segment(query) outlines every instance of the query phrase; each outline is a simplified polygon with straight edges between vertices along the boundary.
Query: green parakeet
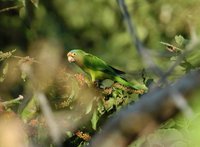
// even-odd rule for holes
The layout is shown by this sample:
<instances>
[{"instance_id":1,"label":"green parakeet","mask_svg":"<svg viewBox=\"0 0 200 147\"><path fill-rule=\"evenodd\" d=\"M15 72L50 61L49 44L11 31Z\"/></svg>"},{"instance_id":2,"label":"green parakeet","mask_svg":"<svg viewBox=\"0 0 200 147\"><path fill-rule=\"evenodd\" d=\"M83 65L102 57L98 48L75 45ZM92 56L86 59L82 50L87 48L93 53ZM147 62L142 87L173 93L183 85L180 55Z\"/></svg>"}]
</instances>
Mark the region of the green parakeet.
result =
<instances>
[{"instance_id":1,"label":"green parakeet","mask_svg":"<svg viewBox=\"0 0 200 147\"><path fill-rule=\"evenodd\" d=\"M130 87L136 90L142 90L147 91L147 87L145 85L139 84L136 85L131 83L127 81L123 78L122 79L121 74L124 74L124 72L114 68L101 59L91 54L87 53L82 50L78 49L73 49L75 50L72 50L67 54L68 60L71 64L73 62L80 67L83 71L89 75L90 75L91 79L93 82L97 80L112 79L110 80L116 81L121 84L125 86Z\"/></svg>"}]
</instances>

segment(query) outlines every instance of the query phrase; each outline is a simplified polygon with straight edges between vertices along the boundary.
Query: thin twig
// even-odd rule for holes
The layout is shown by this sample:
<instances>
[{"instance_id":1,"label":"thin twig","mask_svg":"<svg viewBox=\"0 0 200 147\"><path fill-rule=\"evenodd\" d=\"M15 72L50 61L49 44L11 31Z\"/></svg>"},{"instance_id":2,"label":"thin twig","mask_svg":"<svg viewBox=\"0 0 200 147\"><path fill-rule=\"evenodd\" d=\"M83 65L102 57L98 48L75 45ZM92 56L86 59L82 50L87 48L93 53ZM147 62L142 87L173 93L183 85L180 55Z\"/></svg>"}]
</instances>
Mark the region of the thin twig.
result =
<instances>
[{"instance_id":1,"label":"thin twig","mask_svg":"<svg viewBox=\"0 0 200 147\"><path fill-rule=\"evenodd\" d=\"M125 21L126 21L127 25L128 32L130 33L133 44L135 44L137 50L140 55L142 54L143 50L143 46L138 37L136 33L136 31L134 25L133 20L131 21L129 13L127 9L127 7L125 3L124 4L124 0L118 0L119 5Z\"/></svg>"},{"instance_id":2,"label":"thin twig","mask_svg":"<svg viewBox=\"0 0 200 147\"><path fill-rule=\"evenodd\" d=\"M150 69L157 75L161 77L163 76L163 73L161 69L157 66L156 65L153 61L151 57L147 52L148 51L145 51L144 47L139 38L137 35L133 19L131 22L131 19L125 3L124 0L117 0L121 11L124 19L127 24L127 28L129 33L131 36L132 42L134 46L135 44L138 53L142 58L144 63L149 67L151 67L148 69Z\"/></svg>"},{"instance_id":3,"label":"thin twig","mask_svg":"<svg viewBox=\"0 0 200 147\"><path fill-rule=\"evenodd\" d=\"M18 59L26 61L30 61L34 63L41 64L41 63L33 58L29 57L30 56L22 57L14 55L12 55L12 57Z\"/></svg>"},{"instance_id":4,"label":"thin twig","mask_svg":"<svg viewBox=\"0 0 200 147\"><path fill-rule=\"evenodd\" d=\"M18 103L25 98L21 95L18 96L18 97L12 100L3 102L1 103L6 107L8 107L14 104Z\"/></svg>"},{"instance_id":5,"label":"thin twig","mask_svg":"<svg viewBox=\"0 0 200 147\"><path fill-rule=\"evenodd\" d=\"M19 9L23 7L23 5L15 5L17 6L7 7L9 8L4 8L0 10L0 13L12 10L17 9Z\"/></svg>"},{"instance_id":6,"label":"thin twig","mask_svg":"<svg viewBox=\"0 0 200 147\"><path fill-rule=\"evenodd\" d=\"M171 52L175 52L179 51L182 52L184 50L182 49L181 49L168 43L164 42L159 42L162 44L166 46L167 47L167 51L168 50Z\"/></svg>"},{"instance_id":7,"label":"thin twig","mask_svg":"<svg viewBox=\"0 0 200 147\"><path fill-rule=\"evenodd\" d=\"M58 125L55 120L52 110L49 105L46 97L44 94L45 93L40 92L36 92L35 94L38 101L40 105L40 107L42 111L46 121L49 127L50 134L54 143L58 146L60 146L61 140L62 136L61 131Z\"/></svg>"}]
</instances>

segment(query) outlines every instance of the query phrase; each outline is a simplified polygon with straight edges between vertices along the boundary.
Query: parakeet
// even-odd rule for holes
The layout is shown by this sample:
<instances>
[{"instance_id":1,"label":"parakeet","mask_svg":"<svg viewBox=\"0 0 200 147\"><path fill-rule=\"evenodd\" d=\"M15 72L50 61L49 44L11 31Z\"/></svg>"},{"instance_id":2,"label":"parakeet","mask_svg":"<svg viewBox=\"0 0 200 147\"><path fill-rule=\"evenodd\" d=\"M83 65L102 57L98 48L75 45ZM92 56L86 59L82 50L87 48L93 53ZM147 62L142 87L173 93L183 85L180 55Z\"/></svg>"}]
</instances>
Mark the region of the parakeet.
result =
<instances>
[{"instance_id":1,"label":"parakeet","mask_svg":"<svg viewBox=\"0 0 200 147\"><path fill-rule=\"evenodd\" d=\"M91 54L87 53L82 50L78 49L74 49L67 53L68 60L71 64L73 62L77 65L86 73L90 76L92 81L94 82L97 80L112 79L110 80L116 81L121 84L125 86L130 87L136 90L142 90L147 91L148 88L145 85L141 84L136 85L131 83L127 81L123 78L120 76L125 73L107 64L106 62L99 58Z\"/></svg>"}]
</instances>

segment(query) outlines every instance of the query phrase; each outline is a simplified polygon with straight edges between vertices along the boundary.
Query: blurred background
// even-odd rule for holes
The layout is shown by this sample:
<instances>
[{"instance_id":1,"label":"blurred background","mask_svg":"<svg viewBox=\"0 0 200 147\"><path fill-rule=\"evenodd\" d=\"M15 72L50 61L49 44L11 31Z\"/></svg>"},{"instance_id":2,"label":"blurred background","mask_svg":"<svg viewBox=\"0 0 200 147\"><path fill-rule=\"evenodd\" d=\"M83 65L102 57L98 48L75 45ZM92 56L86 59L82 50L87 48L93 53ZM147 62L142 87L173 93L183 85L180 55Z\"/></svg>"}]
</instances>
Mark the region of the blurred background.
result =
<instances>
[{"instance_id":1,"label":"blurred background","mask_svg":"<svg viewBox=\"0 0 200 147\"><path fill-rule=\"evenodd\" d=\"M144 79L153 79L154 82L160 78L152 73L144 73L145 67L142 60L138 54L129 34L118 4L116 0L93 0L89 1L83 0L61 0L51 1L45 0L41 1L37 0L0 0L0 54L1 60L0 64L1 68L0 89L0 100L5 101L16 98L20 95L31 98L41 96L38 91L54 100L58 97L70 98L73 97L80 97L71 89L77 89L77 84L70 75L65 75L66 73L81 72L79 69L68 63L66 56L67 52L75 48L80 48L101 58L113 66L128 73L129 80L135 79L141 83ZM200 32L200 20L199 18L200 0L170 0L166 1L160 0L125 0L130 16L134 22L139 38L158 67L165 71L176 61L178 53L169 52L166 48L166 45L159 43L162 42L167 43L184 51L188 44L197 38ZM191 70L199 68L200 62L200 51L196 46L189 56L184 59L183 63L178 65L168 78L172 82L184 75ZM163 140L158 138L163 135L158 134L153 135L147 139L147 145L152 139L159 143ZM15 115L19 110L19 103L11 109ZM73 130L80 124L76 122L75 126L70 126L69 132ZM94 92L85 95L85 97L93 97L97 94ZM81 110L69 114L81 116ZM22 117L28 122L30 121L29 114L25 117L23 113ZM177 126L177 123L173 122L166 126L172 127ZM25 135L19 139L25 142L27 136ZM197 106L200 103L195 101L193 105ZM90 111L91 104L85 111ZM76 105L67 109L72 110L75 106L80 107ZM93 119L97 112L91 114ZM62 119L62 115L59 115L58 120ZM66 103L61 105L68 105L71 101ZM91 100L86 98L86 103ZM183 140L185 136L180 135ZM185 125L189 124L184 120ZM199 97L197 93L194 97ZM27 107L24 103L22 107ZM19 124L18 120L15 125ZM137 144L141 144L140 140ZM197 134L193 133L194 137ZM96 130L91 133L94 134ZM163 134L167 132L160 132ZM0 127L6 124L0 125Z\"/></svg>"},{"instance_id":2,"label":"blurred background","mask_svg":"<svg viewBox=\"0 0 200 147\"><path fill-rule=\"evenodd\" d=\"M126 31L125 25L117 3L115 0L108 1L104 0L93 0L89 2L83 0L75 1L71 0L43 1L34 0L20 1L5 0L1 1L0 9L16 6L18 8L5 11L0 13L0 46L1 50L8 50L16 48L23 52L27 52L32 44L41 40L54 41L61 45L62 51L67 51L73 48L80 48L100 56L111 64L127 71L135 70L140 68L139 57L133 46L129 35ZM199 2L198 0L193 0L189 1L185 0L181 1L175 1L171 0L167 1L157 0L159 1L147 0L126 0L131 17L134 19L138 34L142 42L155 53L158 53L163 51L164 46L160 44L161 41L171 43L173 43L175 35L182 35L185 39L190 39L191 28L194 28L197 33L199 32L200 22L198 18Z\"/></svg>"}]
</instances>

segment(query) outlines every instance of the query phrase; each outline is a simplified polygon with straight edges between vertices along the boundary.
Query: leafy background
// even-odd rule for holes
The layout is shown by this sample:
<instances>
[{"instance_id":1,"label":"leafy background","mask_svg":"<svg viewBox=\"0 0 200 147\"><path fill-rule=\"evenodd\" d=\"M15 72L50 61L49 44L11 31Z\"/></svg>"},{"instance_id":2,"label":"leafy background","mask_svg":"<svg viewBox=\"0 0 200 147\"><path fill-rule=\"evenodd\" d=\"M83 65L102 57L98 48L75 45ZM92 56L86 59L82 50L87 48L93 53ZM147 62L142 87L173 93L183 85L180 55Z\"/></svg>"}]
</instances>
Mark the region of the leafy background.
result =
<instances>
[{"instance_id":1,"label":"leafy background","mask_svg":"<svg viewBox=\"0 0 200 147\"><path fill-rule=\"evenodd\" d=\"M63 0L52 1L23 0L14 1L1 0L0 5L0 47L1 51L0 56L1 61L0 96L3 105L0 110L2 119L8 121L17 123L10 123L11 130L19 131L14 127L27 125L29 129L20 128L24 131L18 141L27 144L24 140L29 140L28 144L32 144L36 146L51 146L55 140L49 143L50 135L42 129L49 130L45 123L45 115L40 114L45 111L39 107L38 97L42 95L47 97L57 120L61 121L63 119L64 123L57 125L64 130L61 141L74 146L87 144L90 139L101 127L110 115L118 111L129 104L133 103L139 99L138 94L131 93L125 88L113 87L111 81L105 81L102 85L102 90L92 89L88 90L87 81L84 76L76 73L83 73L80 69L68 63L66 59L66 53L73 48L79 48L96 55L115 67L127 72L127 78L131 81L136 80L141 83L150 80L156 81L160 78L153 73L146 71L141 58L137 53L135 47L132 43L117 2L118 1L96 0L89 1L83 0L76 1L72 0L62 1ZM189 43L197 39L200 32L200 22L198 12L199 12L200 4L198 0L157 1L149 0L126 0L130 16L134 21L139 38L148 49L147 49L156 65L165 72L177 59L180 52L170 52L166 50L166 46L159 42L164 42L179 48L184 51ZM198 99L194 99L191 103L191 108L194 112L194 119L188 119L183 115L164 124L158 131L140 139L130 146L137 146L144 145L149 146L158 145L185 146L198 145L200 144L197 138L199 128L197 124L199 121ZM190 71L199 67L200 62L199 58L200 54L198 46L196 46L175 69L168 78L172 83ZM25 102L12 102L8 105L5 101L13 100L15 98L20 98L19 94L23 96ZM194 98L200 96L198 91L189 96ZM3 120L0 124L1 128L5 126ZM6 136L3 132L0 136ZM0 144L6 143L0 140ZM82 119L83 114L86 118ZM12 137L16 138L17 134Z\"/></svg>"}]
</instances>

